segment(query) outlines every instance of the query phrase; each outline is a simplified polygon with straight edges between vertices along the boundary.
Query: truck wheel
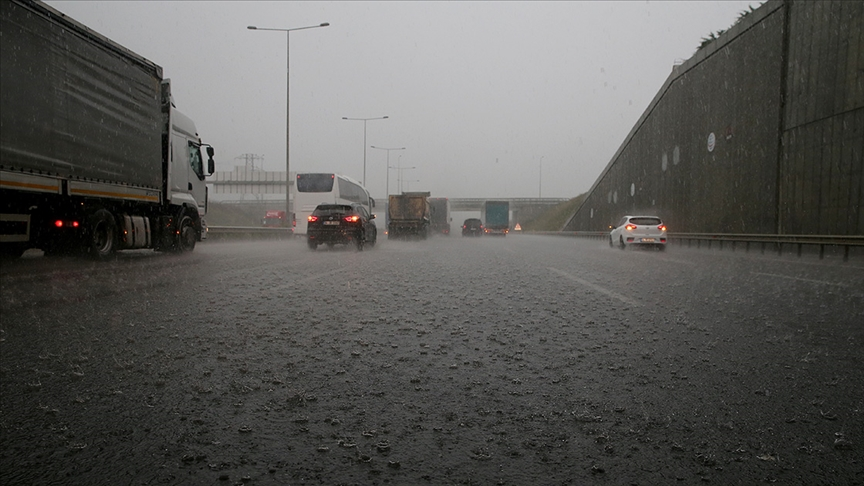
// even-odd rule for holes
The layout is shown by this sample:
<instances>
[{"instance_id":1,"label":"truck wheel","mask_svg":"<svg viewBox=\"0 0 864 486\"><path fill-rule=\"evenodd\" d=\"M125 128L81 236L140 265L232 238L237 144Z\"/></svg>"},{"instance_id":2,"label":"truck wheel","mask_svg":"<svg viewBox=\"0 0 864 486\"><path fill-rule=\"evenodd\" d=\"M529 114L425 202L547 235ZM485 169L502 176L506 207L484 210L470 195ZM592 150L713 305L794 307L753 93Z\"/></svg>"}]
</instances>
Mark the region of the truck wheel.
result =
<instances>
[{"instance_id":1,"label":"truck wheel","mask_svg":"<svg viewBox=\"0 0 864 486\"><path fill-rule=\"evenodd\" d=\"M103 208L95 212L88 218L89 222L89 235L85 241L85 248L89 255L94 258L101 259L111 256L117 249L117 227L116 222L112 214Z\"/></svg>"},{"instance_id":2,"label":"truck wheel","mask_svg":"<svg viewBox=\"0 0 864 486\"><path fill-rule=\"evenodd\" d=\"M175 238L175 251L179 253L190 252L194 250L197 238L192 218L184 215L180 220Z\"/></svg>"}]
</instances>

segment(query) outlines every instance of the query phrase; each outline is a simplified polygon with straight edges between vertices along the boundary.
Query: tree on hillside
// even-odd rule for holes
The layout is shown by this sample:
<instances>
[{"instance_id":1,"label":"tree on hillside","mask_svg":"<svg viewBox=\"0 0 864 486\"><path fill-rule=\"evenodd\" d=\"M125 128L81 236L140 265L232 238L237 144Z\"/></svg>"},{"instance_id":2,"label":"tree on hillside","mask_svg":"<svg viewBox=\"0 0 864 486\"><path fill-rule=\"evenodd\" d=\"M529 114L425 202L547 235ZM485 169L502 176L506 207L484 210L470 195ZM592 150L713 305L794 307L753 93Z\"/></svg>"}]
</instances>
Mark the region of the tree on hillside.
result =
<instances>
[{"instance_id":1,"label":"tree on hillside","mask_svg":"<svg viewBox=\"0 0 864 486\"><path fill-rule=\"evenodd\" d=\"M700 44L697 48L696 52L704 48L714 41L729 29L722 29L715 32L710 33L707 37L703 37ZM749 6L749 10L744 10L740 12L736 20L733 24L733 26L741 22L750 14L755 11L758 6L755 9L753 6Z\"/></svg>"}]
</instances>

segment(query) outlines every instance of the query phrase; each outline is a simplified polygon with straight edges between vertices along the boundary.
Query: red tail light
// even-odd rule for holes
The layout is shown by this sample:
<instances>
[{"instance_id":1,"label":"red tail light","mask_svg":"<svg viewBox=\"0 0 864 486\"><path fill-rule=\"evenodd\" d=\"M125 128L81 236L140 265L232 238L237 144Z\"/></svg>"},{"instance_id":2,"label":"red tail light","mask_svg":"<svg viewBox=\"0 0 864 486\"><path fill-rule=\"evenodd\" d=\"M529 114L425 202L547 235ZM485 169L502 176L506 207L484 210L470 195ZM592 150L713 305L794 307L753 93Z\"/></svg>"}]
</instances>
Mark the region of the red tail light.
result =
<instances>
[{"instance_id":1,"label":"red tail light","mask_svg":"<svg viewBox=\"0 0 864 486\"><path fill-rule=\"evenodd\" d=\"M631 231L637 228L637 226L632 224L627 224L625 227L626 230Z\"/></svg>"},{"instance_id":2,"label":"red tail light","mask_svg":"<svg viewBox=\"0 0 864 486\"><path fill-rule=\"evenodd\" d=\"M314 215L309 215L307 218L308 222L314 222L318 220L318 217Z\"/></svg>"},{"instance_id":3,"label":"red tail light","mask_svg":"<svg viewBox=\"0 0 864 486\"><path fill-rule=\"evenodd\" d=\"M666 231L667 229L667 227L666 226L661 224L661 225L658 226L658 229L661 231Z\"/></svg>"},{"instance_id":4,"label":"red tail light","mask_svg":"<svg viewBox=\"0 0 864 486\"><path fill-rule=\"evenodd\" d=\"M344 219L346 222L353 223L360 221L360 217L357 215L349 215L351 216L346 216Z\"/></svg>"},{"instance_id":5,"label":"red tail light","mask_svg":"<svg viewBox=\"0 0 864 486\"><path fill-rule=\"evenodd\" d=\"M60 228L64 225L62 220L56 220L54 224L56 227Z\"/></svg>"}]
</instances>

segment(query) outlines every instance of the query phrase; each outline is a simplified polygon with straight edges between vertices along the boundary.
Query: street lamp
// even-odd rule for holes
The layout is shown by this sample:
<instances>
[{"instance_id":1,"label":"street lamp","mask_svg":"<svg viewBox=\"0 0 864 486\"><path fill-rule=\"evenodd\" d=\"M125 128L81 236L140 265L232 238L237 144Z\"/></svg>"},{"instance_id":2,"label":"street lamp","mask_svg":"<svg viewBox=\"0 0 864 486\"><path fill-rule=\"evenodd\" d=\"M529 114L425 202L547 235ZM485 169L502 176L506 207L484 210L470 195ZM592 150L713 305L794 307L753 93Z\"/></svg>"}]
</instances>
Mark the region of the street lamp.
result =
<instances>
[{"instance_id":1,"label":"street lamp","mask_svg":"<svg viewBox=\"0 0 864 486\"><path fill-rule=\"evenodd\" d=\"M542 161L545 156L540 156L539 167L538 188L538 198L542 198Z\"/></svg>"},{"instance_id":2,"label":"street lamp","mask_svg":"<svg viewBox=\"0 0 864 486\"><path fill-rule=\"evenodd\" d=\"M421 182L418 180L407 180L403 182L407 183L406 184L406 188L408 188L410 192L410 186L411 185L407 185L410 184L412 182Z\"/></svg>"},{"instance_id":3,"label":"street lamp","mask_svg":"<svg viewBox=\"0 0 864 486\"><path fill-rule=\"evenodd\" d=\"M386 196L389 200L389 172L390 168L389 163L389 157L390 151L395 150L405 150L405 147L397 148L386 148L374 146L369 146L372 148L382 150L387 150L387 167L386 190Z\"/></svg>"},{"instance_id":4,"label":"street lamp","mask_svg":"<svg viewBox=\"0 0 864 486\"><path fill-rule=\"evenodd\" d=\"M273 31L286 32L286 218L291 217L290 204L290 186L291 182L290 173L290 152L289 147L290 143L289 139L290 127L290 113L289 109L290 105L290 37L289 33L293 31L309 29L329 26L330 24L326 22L317 25L286 29L274 28L261 28L254 26L248 26L247 29L252 30Z\"/></svg>"},{"instance_id":5,"label":"street lamp","mask_svg":"<svg viewBox=\"0 0 864 486\"><path fill-rule=\"evenodd\" d=\"M415 166L409 167L401 167L401 164L393 168L397 170L397 187L399 188L399 192L402 193L403 191L402 187L403 187L402 183L410 181L403 181L403 170L412 170L417 168ZM418 180L413 182L419 182Z\"/></svg>"},{"instance_id":6,"label":"street lamp","mask_svg":"<svg viewBox=\"0 0 864 486\"><path fill-rule=\"evenodd\" d=\"M366 179L365 181L366 173L366 132L366 122L372 120L377 120L388 119L390 116L382 116L384 117L366 118L356 118L342 117L343 120L362 121L364 122L364 148L363 171L363 186L366 187Z\"/></svg>"}]
</instances>

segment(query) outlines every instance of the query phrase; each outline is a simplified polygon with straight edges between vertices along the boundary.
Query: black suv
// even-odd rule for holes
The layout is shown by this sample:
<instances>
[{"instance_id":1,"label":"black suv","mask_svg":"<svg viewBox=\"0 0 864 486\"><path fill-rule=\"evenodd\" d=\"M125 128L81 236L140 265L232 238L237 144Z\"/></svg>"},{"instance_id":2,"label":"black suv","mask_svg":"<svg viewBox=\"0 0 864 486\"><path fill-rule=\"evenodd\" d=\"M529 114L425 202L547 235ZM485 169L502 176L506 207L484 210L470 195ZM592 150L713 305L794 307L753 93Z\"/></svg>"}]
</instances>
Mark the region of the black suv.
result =
<instances>
[{"instance_id":1,"label":"black suv","mask_svg":"<svg viewBox=\"0 0 864 486\"><path fill-rule=\"evenodd\" d=\"M484 229L481 220L476 218L470 218L465 220L462 226L462 236L476 236L478 237L483 235Z\"/></svg>"},{"instance_id":2,"label":"black suv","mask_svg":"<svg viewBox=\"0 0 864 486\"><path fill-rule=\"evenodd\" d=\"M364 206L357 204L346 205L340 204L320 204L308 218L307 235L307 243L310 249L316 249L319 244L326 244L331 247L335 244L346 244L353 243L361 252L366 245L373 247L377 240L377 228L373 220L375 216L369 213Z\"/></svg>"}]
</instances>

